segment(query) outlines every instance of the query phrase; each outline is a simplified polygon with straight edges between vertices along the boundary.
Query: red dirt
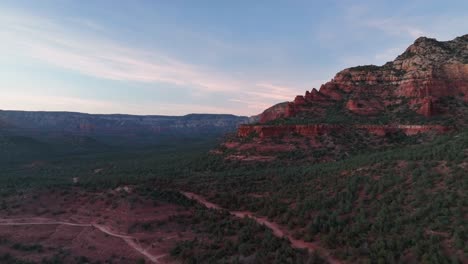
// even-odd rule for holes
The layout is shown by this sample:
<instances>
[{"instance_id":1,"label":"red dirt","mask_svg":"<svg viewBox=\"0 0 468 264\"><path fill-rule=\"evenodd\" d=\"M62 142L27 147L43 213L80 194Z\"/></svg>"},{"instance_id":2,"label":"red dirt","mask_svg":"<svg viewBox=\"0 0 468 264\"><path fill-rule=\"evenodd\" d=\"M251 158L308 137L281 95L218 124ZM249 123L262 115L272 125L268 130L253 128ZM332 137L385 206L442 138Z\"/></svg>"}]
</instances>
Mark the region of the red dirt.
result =
<instances>
[{"instance_id":1,"label":"red dirt","mask_svg":"<svg viewBox=\"0 0 468 264\"><path fill-rule=\"evenodd\" d=\"M123 234L119 234L112 231L107 226L100 225L93 223L83 224L85 223L75 223L53 220L55 219L39 218L27 218L21 219L0 219L0 226L23 226L46 225L58 225L89 228L92 227L112 237L119 238L126 242L131 248L143 255L148 259L154 263L160 263L159 259L165 256L165 254L155 256L150 253L145 249L138 243L136 238Z\"/></svg>"},{"instance_id":2,"label":"red dirt","mask_svg":"<svg viewBox=\"0 0 468 264\"><path fill-rule=\"evenodd\" d=\"M138 259L146 259L148 263L172 263L177 262L168 255L170 251L178 241L195 238L194 234L185 227L171 221L172 216L192 214L188 210L180 206L159 202L155 205L152 200L148 200L135 194L111 191L100 193L94 193L75 191L67 193L54 193L29 194L6 198L8 208L0 211L0 241L4 239L7 243L0 243L0 256L8 253L17 258L29 261L39 262L44 258L50 258L62 250L68 252L69 256L63 260L67 263L74 263L74 257L83 256L93 261L121 263L136 263ZM11 246L17 243L28 245L40 245L44 248L43 252L26 252L15 250ZM144 223L152 223L152 227L148 229L141 228Z\"/></svg>"},{"instance_id":3,"label":"red dirt","mask_svg":"<svg viewBox=\"0 0 468 264\"><path fill-rule=\"evenodd\" d=\"M183 195L190 199L195 200L200 203L204 205L206 207L210 209L215 209L219 210L222 209L221 207L215 204L208 201L203 197L197 194L189 192L181 192Z\"/></svg>"}]
</instances>

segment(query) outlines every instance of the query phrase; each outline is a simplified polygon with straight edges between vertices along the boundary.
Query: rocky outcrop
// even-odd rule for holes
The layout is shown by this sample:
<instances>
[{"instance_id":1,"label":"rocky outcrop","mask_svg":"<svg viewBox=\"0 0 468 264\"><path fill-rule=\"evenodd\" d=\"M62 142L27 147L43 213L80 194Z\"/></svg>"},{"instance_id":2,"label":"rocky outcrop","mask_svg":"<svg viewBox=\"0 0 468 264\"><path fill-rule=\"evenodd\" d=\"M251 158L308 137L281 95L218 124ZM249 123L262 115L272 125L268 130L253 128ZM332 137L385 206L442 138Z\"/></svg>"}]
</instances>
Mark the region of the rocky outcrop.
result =
<instances>
[{"instance_id":1,"label":"rocky outcrop","mask_svg":"<svg viewBox=\"0 0 468 264\"><path fill-rule=\"evenodd\" d=\"M336 131L342 129L344 126L337 125L316 124L312 125L250 125L241 125L238 130L238 136L242 138L253 136L257 136L261 138L270 137L279 137L294 133L298 135L307 136L317 136L317 135L329 133L334 130Z\"/></svg>"},{"instance_id":2,"label":"rocky outcrop","mask_svg":"<svg viewBox=\"0 0 468 264\"><path fill-rule=\"evenodd\" d=\"M273 106L267 109L260 115L259 120L260 123L263 123L281 118L289 117L294 115L294 114L291 107L294 103L284 102ZM299 101L298 99L298 105L301 104Z\"/></svg>"},{"instance_id":3,"label":"rocky outcrop","mask_svg":"<svg viewBox=\"0 0 468 264\"><path fill-rule=\"evenodd\" d=\"M371 100L351 99L347 101L346 105L346 109L347 109L353 113L361 115L375 115L379 113L383 110L383 105L375 99Z\"/></svg>"},{"instance_id":4,"label":"rocky outcrop","mask_svg":"<svg viewBox=\"0 0 468 264\"><path fill-rule=\"evenodd\" d=\"M399 125L395 127L402 131L407 135L414 135L422 133L433 132L440 133L440 134L448 132L452 130L452 128L446 126L438 125Z\"/></svg>"},{"instance_id":5,"label":"rocky outcrop","mask_svg":"<svg viewBox=\"0 0 468 264\"><path fill-rule=\"evenodd\" d=\"M289 135L298 135L306 137L314 137L329 134L333 132L342 133L351 130L363 130L378 136L385 136L389 134L401 132L407 135L415 135L421 133L429 133L427 132L441 133L449 132L451 128L439 125L344 125L322 124L312 124L310 125L241 125L238 130L238 137L242 138L253 137L257 137L261 139L273 137L281 137Z\"/></svg>"},{"instance_id":6,"label":"rocky outcrop","mask_svg":"<svg viewBox=\"0 0 468 264\"><path fill-rule=\"evenodd\" d=\"M419 38L402 54L393 61L381 66L368 65L349 68L340 72L329 82L321 86L320 90L314 89L303 96L297 96L293 102L281 104L281 107L275 107L264 112L259 119L263 123L280 118L320 116L325 114L323 106L334 104L342 105L349 113L361 116L374 116L386 112L399 111L404 108L392 108L393 105L401 104L403 99L407 99L407 108L423 116L428 117L444 113L438 103L440 98L447 97L453 97L468 102L468 34L446 42L424 37Z\"/></svg>"},{"instance_id":7,"label":"rocky outcrop","mask_svg":"<svg viewBox=\"0 0 468 264\"><path fill-rule=\"evenodd\" d=\"M431 97L427 97L421 100L421 107L416 112L426 117L430 117L435 115L436 113L436 112L433 105L433 100Z\"/></svg>"},{"instance_id":8,"label":"rocky outcrop","mask_svg":"<svg viewBox=\"0 0 468 264\"><path fill-rule=\"evenodd\" d=\"M337 73L331 81L324 84L318 90L314 88L303 95L299 95L291 102L285 102L267 109L260 115L259 122L253 125L243 125L238 128L237 138L228 139L219 152L226 154L226 159L249 161L268 161L279 160L284 161L327 162L344 158L357 150L372 151L410 142L424 142L432 139L438 134L445 133L457 127L468 126L468 39L468 35L444 42L426 38L419 38L402 54L393 61L381 66L368 65L349 68ZM404 136L420 135L409 140Z\"/></svg>"}]
</instances>

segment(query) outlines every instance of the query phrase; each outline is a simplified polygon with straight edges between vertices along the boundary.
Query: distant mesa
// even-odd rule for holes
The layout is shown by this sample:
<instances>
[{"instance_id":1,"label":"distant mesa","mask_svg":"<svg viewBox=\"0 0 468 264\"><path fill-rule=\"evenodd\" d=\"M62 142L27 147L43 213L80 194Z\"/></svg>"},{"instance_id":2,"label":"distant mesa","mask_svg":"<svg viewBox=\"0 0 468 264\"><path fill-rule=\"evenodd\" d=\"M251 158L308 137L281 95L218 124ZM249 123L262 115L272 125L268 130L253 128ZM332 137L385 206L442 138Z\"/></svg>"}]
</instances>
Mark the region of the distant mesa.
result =
<instances>
[{"instance_id":1,"label":"distant mesa","mask_svg":"<svg viewBox=\"0 0 468 264\"><path fill-rule=\"evenodd\" d=\"M250 119L246 117L230 115L206 114L192 114L184 116L170 116L148 115L144 116L112 114L113 115L95 114L89 114L70 112L42 112L20 111L4 111L0 110L0 128L14 130L17 132L40 132L67 133L85 135L126 135L146 133L148 134L193 133L209 133L213 132L220 133L235 131L238 125L242 123L249 123Z\"/></svg>"}]
</instances>

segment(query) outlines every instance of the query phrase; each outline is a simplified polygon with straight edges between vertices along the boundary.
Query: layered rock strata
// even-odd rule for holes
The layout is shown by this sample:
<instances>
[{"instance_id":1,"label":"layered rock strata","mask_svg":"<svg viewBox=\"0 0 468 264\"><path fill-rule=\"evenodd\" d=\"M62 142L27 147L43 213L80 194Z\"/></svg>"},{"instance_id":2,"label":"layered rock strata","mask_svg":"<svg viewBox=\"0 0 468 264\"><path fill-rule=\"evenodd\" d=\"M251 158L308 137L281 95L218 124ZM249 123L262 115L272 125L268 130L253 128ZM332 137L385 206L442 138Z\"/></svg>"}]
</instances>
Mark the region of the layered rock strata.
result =
<instances>
[{"instance_id":1,"label":"layered rock strata","mask_svg":"<svg viewBox=\"0 0 468 264\"><path fill-rule=\"evenodd\" d=\"M436 133L444 133L450 131L452 128L440 125L344 125L322 124L313 124L311 125L241 125L238 130L237 136L240 138L255 137L263 138L274 137L281 137L289 135L297 135L307 137L312 137L329 134L333 132L342 133L348 130L363 130L378 136L385 136L394 133L401 132L407 135L415 135L421 133L433 132Z\"/></svg>"},{"instance_id":2,"label":"layered rock strata","mask_svg":"<svg viewBox=\"0 0 468 264\"><path fill-rule=\"evenodd\" d=\"M438 99L445 97L458 98L468 103L468 34L449 41L438 41L434 39L422 37L417 39L407 50L393 61L381 66L368 65L349 68L340 72L329 82L322 85L319 90L314 88L311 92L307 91L304 96L297 96L294 101L280 104L266 110L260 117L260 122L264 123L281 118L324 115L323 107L335 104L342 105L349 113L361 116L375 116L387 111L394 111L391 106L404 104L413 111L426 117L430 117L444 113Z\"/></svg>"}]
</instances>

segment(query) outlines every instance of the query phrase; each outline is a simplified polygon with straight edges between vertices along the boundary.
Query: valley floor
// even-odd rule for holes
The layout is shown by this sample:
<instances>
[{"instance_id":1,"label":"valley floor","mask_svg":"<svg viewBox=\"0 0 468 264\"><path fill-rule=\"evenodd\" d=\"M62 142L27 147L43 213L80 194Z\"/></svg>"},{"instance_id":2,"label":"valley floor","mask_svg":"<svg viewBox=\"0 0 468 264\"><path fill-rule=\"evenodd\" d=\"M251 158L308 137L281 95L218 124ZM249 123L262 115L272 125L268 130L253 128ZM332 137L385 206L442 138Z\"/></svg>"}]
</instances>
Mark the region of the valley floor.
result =
<instances>
[{"instance_id":1,"label":"valley floor","mask_svg":"<svg viewBox=\"0 0 468 264\"><path fill-rule=\"evenodd\" d=\"M54 195L42 194L11 199L11 207L0 212L0 259L8 260L8 256L32 263L46 263L57 258L64 263L71 263L89 260L93 263L103 262L110 263L134 263L145 260L151 263L172 263L176 261L170 257L170 249L181 239L190 239L195 236L189 231L185 231L183 227L171 223L170 218L177 215L190 214L188 210L183 207L168 203L154 203L136 195L130 201L127 196L131 196L131 193L112 191L105 193L91 193L79 191L73 191L67 194L58 193Z\"/></svg>"}]
</instances>

